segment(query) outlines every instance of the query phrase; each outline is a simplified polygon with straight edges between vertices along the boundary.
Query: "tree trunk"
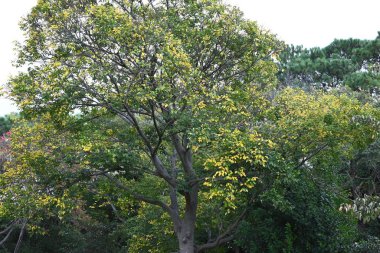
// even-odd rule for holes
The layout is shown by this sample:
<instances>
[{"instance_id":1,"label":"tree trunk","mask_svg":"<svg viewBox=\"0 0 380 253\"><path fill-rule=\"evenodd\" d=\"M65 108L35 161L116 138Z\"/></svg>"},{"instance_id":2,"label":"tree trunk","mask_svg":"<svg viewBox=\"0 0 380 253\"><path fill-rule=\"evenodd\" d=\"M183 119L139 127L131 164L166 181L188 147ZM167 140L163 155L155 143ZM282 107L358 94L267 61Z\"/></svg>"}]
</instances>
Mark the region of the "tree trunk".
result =
<instances>
[{"instance_id":1,"label":"tree trunk","mask_svg":"<svg viewBox=\"0 0 380 253\"><path fill-rule=\"evenodd\" d=\"M179 243L179 252L182 253L195 253L194 240L188 239L185 241L180 240Z\"/></svg>"},{"instance_id":2,"label":"tree trunk","mask_svg":"<svg viewBox=\"0 0 380 253\"><path fill-rule=\"evenodd\" d=\"M185 212L184 217L180 224L180 228L177 231L177 236L179 244L180 253L195 253L195 230L196 216L198 201L198 184L191 189L191 191L185 194L186 204Z\"/></svg>"},{"instance_id":3,"label":"tree trunk","mask_svg":"<svg viewBox=\"0 0 380 253\"><path fill-rule=\"evenodd\" d=\"M185 180L188 187L183 194L185 201L185 210L183 218L179 218L179 214L178 205L174 205L178 209L174 211L178 216L179 220L173 219L174 224L176 233L178 240L180 253L196 253L195 236L195 228L196 218L198 203L198 197L199 187L196 174L193 168L192 155L191 149L188 148L188 139L185 137L180 138L178 135L173 135L172 140L173 144L182 164L185 176Z\"/></svg>"},{"instance_id":4,"label":"tree trunk","mask_svg":"<svg viewBox=\"0 0 380 253\"><path fill-rule=\"evenodd\" d=\"M195 218L193 222L192 222L184 220L181 229L178 234L179 250L180 253L195 253L195 244L194 240L195 224Z\"/></svg>"}]
</instances>

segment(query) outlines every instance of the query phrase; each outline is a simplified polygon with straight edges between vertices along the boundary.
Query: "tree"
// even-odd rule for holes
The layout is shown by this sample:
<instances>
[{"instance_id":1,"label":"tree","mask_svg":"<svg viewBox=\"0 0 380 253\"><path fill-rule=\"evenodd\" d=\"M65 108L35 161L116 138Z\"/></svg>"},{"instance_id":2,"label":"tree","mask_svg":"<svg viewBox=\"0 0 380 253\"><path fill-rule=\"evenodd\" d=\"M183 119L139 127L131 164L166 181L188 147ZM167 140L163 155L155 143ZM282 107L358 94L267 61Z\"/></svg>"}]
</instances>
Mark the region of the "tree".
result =
<instances>
[{"instance_id":1,"label":"tree","mask_svg":"<svg viewBox=\"0 0 380 253\"><path fill-rule=\"evenodd\" d=\"M348 180L346 166L346 162L354 157L356 153L364 150L372 143L377 140L379 129L378 120L380 116L378 109L370 104L364 104L349 96L340 94L334 91L327 94L321 91L309 93L299 89L286 88L277 93L268 109L262 112L262 120L255 122L258 126L257 130L266 138L270 138L274 143L273 147L265 153L268 157L266 168L255 171L258 181L251 190L254 201L246 217L239 228L239 233L235 242L248 252L346 252L345 247L357 239L356 222L351 215L339 211L339 206L350 201L347 192L346 184Z\"/></svg>"},{"instance_id":2,"label":"tree","mask_svg":"<svg viewBox=\"0 0 380 253\"><path fill-rule=\"evenodd\" d=\"M147 167L141 168L140 163L128 164L128 171L146 174L160 181L157 193L148 197L130 183L139 184L137 180L129 180L128 184L121 173L110 173L108 168L94 165L91 169L96 170L136 200L160 207L170 216L181 252L193 252L215 247L232 239L236 221L219 235L202 245L195 246L195 229L199 192L205 191L215 198L226 197L225 206L236 210L241 203L234 203L238 194L242 195L254 185L255 178L246 173L244 169L264 166L266 159L261 149L270 144L250 128L249 120L260 107L260 100L256 99L258 90L275 83L276 66L273 62L281 45L273 35L259 29L255 22L245 20L239 10L226 6L215 0L196 1L192 0L148 1L41 0L21 24L27 36L25 44L20 46L18 62L19 66L28 66L28 71L12 79L9 86L11 95L25 114L31 117L43 113L62 128L72 120L72 113L80 113L82 120L75 123L92 124L86 118L109 118L111 114L120 118L126 131L138 138L122 139L125 154L139 154L143 161L150 161ZM90 153L97 142L89 139L82 151ZM160 198L158 192L166 192L165 198ZM123 164L119 164L118 171L125 171ZM109 131L120 129L111 124Z\"/></svg>"},{"instance_id":3,"label":"tree","mask_svg":"<svg viewBox=\"0 0 380 253\"><path fill-rule=\"evenodd\" d=\"M318 88L329 90L334 87L335 92L344 93L378 107L379 100L380 74L379 70L380 62L379 53L380 37L379 34L375 40L346 39L342 40L334 40L331 44L324 48L303 49L302 47L289 46L282 55L282 60L279 65L281 69L279 76L284 86L298 86L309 91ZM379 214L379 189L379 152L378 145L379 141L378 137L371 142L352 149L353 155L345 158L337 173L346 179L344 187L350 194L350 198L340 209L355 213L359 219L359 228L362 234L377 236L379 232L379 224L378 220ZM352 124L366 124L379 127L378 112L357 116L352 119ZM367 133L366 131L356 137L359 138ZM341 86L349 87L349 89ZM348 131L340 131L340 133Z\"/></svg>"},{"instance_id":4,"label":"tree","mask_svg":"<svg viewBox=\"0 0 380 253\"><path fill-rule=\"evenodd\" d=\"M372 94L378 93L380 82L379 66L380 62L379 56L380 42L379 36L375 40L344 39L335 40L329 45L324 48L317 48L305 49L300 46L288 46L281 55L282 60L279 64L281 68L280 78L283 84L293 86L314 86L327 88L341 85L345 85L356 91L366 91Z\"/></svg>"}]
</instances>

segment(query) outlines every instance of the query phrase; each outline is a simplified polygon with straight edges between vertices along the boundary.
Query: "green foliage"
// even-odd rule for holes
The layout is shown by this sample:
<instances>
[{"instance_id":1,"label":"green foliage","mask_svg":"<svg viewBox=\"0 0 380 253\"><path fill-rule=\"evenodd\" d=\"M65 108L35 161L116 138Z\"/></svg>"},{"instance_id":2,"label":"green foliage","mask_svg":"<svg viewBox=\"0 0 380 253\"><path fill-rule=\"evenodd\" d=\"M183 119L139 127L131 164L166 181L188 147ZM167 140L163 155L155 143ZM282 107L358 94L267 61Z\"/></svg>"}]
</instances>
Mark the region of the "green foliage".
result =
<instances>
[{"instance_id":1,"label":"green foliage","mask_svg":"<svg viewBox=\"0 0 380 253\"><path fill-rule=\"evenodd\" d=\"M379 111L370 104L363 105L361 102L346 95L316 93L310 94L298 89L285 89L275 98L273 107L268 112L266 124L262 125L262 131L275 140L277 149L282 155L287 160L294 163L294 167L300 164L307 167L305 163L308 162L310 168L316 166L315 171L329 164L327 167L331 167L335 161L339 163L343 157L351 158L358 150L362 150L377 139L379 126L377 122L380 117Z\"/></svg>"},{"instance_id":2,"label":"green foliage","mask_svg":"<svg viewBox=\"0 0 380 253\"><path fill-rule=\"evenodd\" d=\"M357 238L356 223L355 219L346 214L339 211L339 207L342 202L343 198L337 194L338 189L334 188L334 190L326 188L322 185L322 178L316 178L316 175L311 176L309 172L301 173L290 181L285 177L276 180L276 183L272 185L266 185L267 193L262 193L260 185L255 188L258 194L257 201L245 222L240 226L235 242L247 252L340 252L342 245L348 245Z\"/></svg>"},{"instance_id":3,"label":"green foliage","mask_svg":"<svg viewBox=\"0 0 380 253\"><path fill-rule=\"evenodd\" d=\"M354 198L361 197L364 195L379 195L380 191L378 183L380 164L380 158L379 154L380 148L380 140L378 139L372 143L365 149L357 153L351 161L347 162L347 165L345 169L349 172L350 176L350 180L346 186L352 189L352 194ZM372 122L376 123L376 119L367 119L366 122Z\"/></svg>"},{"instance_id":4,"label":"green foliage","mask_svg":"<svg viewBox=\"0 0 380 253\"><path fill-rule=\"evenodd\" d=\"M350 247L347 250L348 253L376 253L380 252L380 239L376 237L372 236L369 236L368 238L355 243Z\"/></svg>"},{"instance_id":5,"label":"green foliage","mask_svg":"<svg viewBox=\"0 0 380 253\"><path fill-rule=\"evenodd\" d=\"M129 219L117 229L113 234L121 236L127 242L125 248L126 252L147 252L154 253L175 252L177 247L173 229L172 230L172 225L169 217L158 208L150 206L144 205L140 207L137 215Z\"/></svg>"},{"instance_id":6,"label":"green foliage","mask_svg":"<svg viewBox=\"0 0 380 253\"><path fill-rule=\"evenodd\" d=\"M346 85L357 91L364 90L371 93L378 93L380 84L379 69L380 60L379 56L380 44L380 38L372 40L364 40L354 39L336 40L326 47L322 48L303 49L302 47L289 46L281 55L282 60L280 64L281 71L279 76L284 85L297 86L313 86L327 88L342 85Z\"/></svg>"},{"instance_id":7,"label":"green foliage","mask_svg":"<svg viewBox=\"0 0 380 253\"><path fill-rule=\"evenodd\" d=\"M317 93L310 94L298 89L284 89L274 98L272 106L263 112L266 121L258 123L259 132L263 133L264 138L273 138L273 148L266 155L268 156L266 166L255 173L259 180L251 191L255 201L249 216L242 224L235 242L248 252L345 252L342 245L349 245L359 238L356 226L357 222L351 214L339 211L340 206L347 200L347 193L344 187L344 177L341 171L348 159L352 159L359 150L363 150L378 138L378 125L379 113L376 108L368 104L364 105L360 102L346 95Z\"/></svg>"},{"instance_id":8,"label":"green foliage","mask_svg":"<svg viewBox=\"0 0 380 253\"><path fill-rule=\"evenodd\" d=\"M379 170L380 166L379 147L379 138L375 141L366 147L367 148L359 152L349 161L345 167L345 169L348 173L348 179L346 186L351 192L352 200L341 206L341 210L351 212L351 211L364 223L372 223L377 220L380 214L379 202ZM378 124L378 121L374 119L367 119L367 122L373 122ZM377 231L374 234L368 231L371 234L376 235Z\"/></svg>"},{"instance_id":9,"label":"green foliage","mask_svg":"<svg viewBox=\"0 0 380 253\"><path fill-rule=\"evenodd\" d=\"M24 242L22 252L38 253L55 252L59 253L70 252L92 252L96 253L105 252L109 253L114 252L122 252L115 245L108 233L110 233L110 227L107 228L106 226L92 220L93 224L83 225L63 223L52 220L46 220L45 223L46 234L31 234L24 238Z\"/></svg>"},{"instance_id":10,"label":"green foliage","mask_svg":"<svg viewBox=\"0 0 380 253\"><path fill-rule=\"evenodd\" d=\"M0 117L0 135L1 135L9 131L10 131L11 127L12 127L13 121L14 116L12 115L7 115L3 117Z\"/></svg>"}]
</instances>

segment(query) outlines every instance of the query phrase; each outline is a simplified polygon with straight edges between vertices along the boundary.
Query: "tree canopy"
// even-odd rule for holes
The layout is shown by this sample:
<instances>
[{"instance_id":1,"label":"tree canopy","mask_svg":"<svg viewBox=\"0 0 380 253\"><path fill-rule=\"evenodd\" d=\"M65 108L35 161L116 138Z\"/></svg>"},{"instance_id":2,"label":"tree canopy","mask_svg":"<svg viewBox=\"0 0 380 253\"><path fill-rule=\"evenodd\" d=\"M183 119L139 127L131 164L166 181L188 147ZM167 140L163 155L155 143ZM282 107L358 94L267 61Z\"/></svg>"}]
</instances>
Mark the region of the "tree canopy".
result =
<instances>
[{"instance_id":1,"label":"tree canopy","mask_svg":"<svg viewBox=\"0 0 380 253\"><path fill-rule=\"evenodd\" d=\"M120 138L117 143L124 143L124 153L129 156L138 153L136 163L120 165L119 171L134 173L144 173L157 178L159 191L166 191L169 200L148 196L121 181L126 177L120 173L110 173L109 166L95 164L89 168L98 171L137 200L161 207L171 218L181 252L192 252L211 248L230 240L232 231L226 231L212 241L195 247L195 226L198 204L199 192L207 190L203 185L211 187L210 197L226 196L225 208L237 208L236 195L253 187L256 178L246 174L244 164L252 164L248 167L265 166L266 159L261 148L271 144L249 127L249 119L260 106L255 98L257 91L276 82L276 67L274 61L281 45L274 36L260 29L255 22L245 20L240 11L214 1L40 1L21 25L27 36L25 44L20 47L18 64L29 66L28 71L12 79L10 85L10 93L26 115L33 116L43 112L59 126L84 123L72 119L72 114L79 113L84 119L115 116L122 120L124 129L137 138L131 142ZM94 140L83 146L84 153L96 150ZM150 161L142 169L138 158ZM223 181L220 187L213 187L213 181L218 181ZM111 125L109 131L115 131L119 128Z\"/></svg>"},{"instance_id":2,"label":"tree canopy","mask_svg":"<svg viewBox=\"0 0 380 253\"><path fill-rule=\"evenodd\" d=\"M345 85L357 91L362 90L371 93L379 93L380 78L379 69L380 60L379 56L380 46L380 34L375 40L345 39L335 40L329 45L324 48L317 48L305 49L299 46L289 46L282 54L283 59L281 62L282 72L279 77L289 85L301 86L306 85L322 86L326 88Z\"/></svg>"}]
</instances>

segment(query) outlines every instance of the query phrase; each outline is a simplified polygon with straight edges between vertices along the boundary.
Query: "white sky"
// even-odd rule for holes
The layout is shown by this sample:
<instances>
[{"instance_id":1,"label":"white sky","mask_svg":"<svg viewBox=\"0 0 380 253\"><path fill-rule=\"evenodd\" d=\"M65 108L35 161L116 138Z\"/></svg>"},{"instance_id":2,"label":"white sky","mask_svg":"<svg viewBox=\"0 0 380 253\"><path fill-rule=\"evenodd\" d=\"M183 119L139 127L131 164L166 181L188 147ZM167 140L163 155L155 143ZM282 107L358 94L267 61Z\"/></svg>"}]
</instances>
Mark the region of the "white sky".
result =
<instances>
[{"instance_id":1,"label":"white sky","mask_svg":"<svg viewBox=\"0 0 380 253\"><path fill-rule=\"evenodd\" d=\"M3 85L7 80L11 74L18 73L12 66L12 61L15 60L15 54L13 50L14 46L14 41L21 40L22 36L22 32L18 28L18 24L21 17L26 15L31 8L36 4L37 0L9 0L3 2L0 8L0 34L2 35L0 41L0 85ZM0 97L0 116L12 112L16 111L16 107L8 100Z\"/></svg>"},{"instance_id":2,"label":"white sky","mask_svg":"<svg viewBox=\"0 0 380 253\"><path fill-rule=\"evenodd\" d=\"M279 38L290 44L304 45L306 47L312 47L316 46L323 47L327 45L336 38L348 38L373 39L377 37L377 31L380 31L380 0L265 0L225 0L225 2L238 6L245 14L247 18L258 21L260 25L278 35ZM38 1L34 0L10 0L3 3L0 8L0 34L2 34L0 41L0 84L4 84L8 78L10 74L18 72L12 66L11 62L15 57L13 41L22 39L22 35L18 28L18 24L20 17L26 15L27 11ZM8 100L0 98L0 115L15 111L16 107L11 105Z\"/></svg>"}]
</instances>

